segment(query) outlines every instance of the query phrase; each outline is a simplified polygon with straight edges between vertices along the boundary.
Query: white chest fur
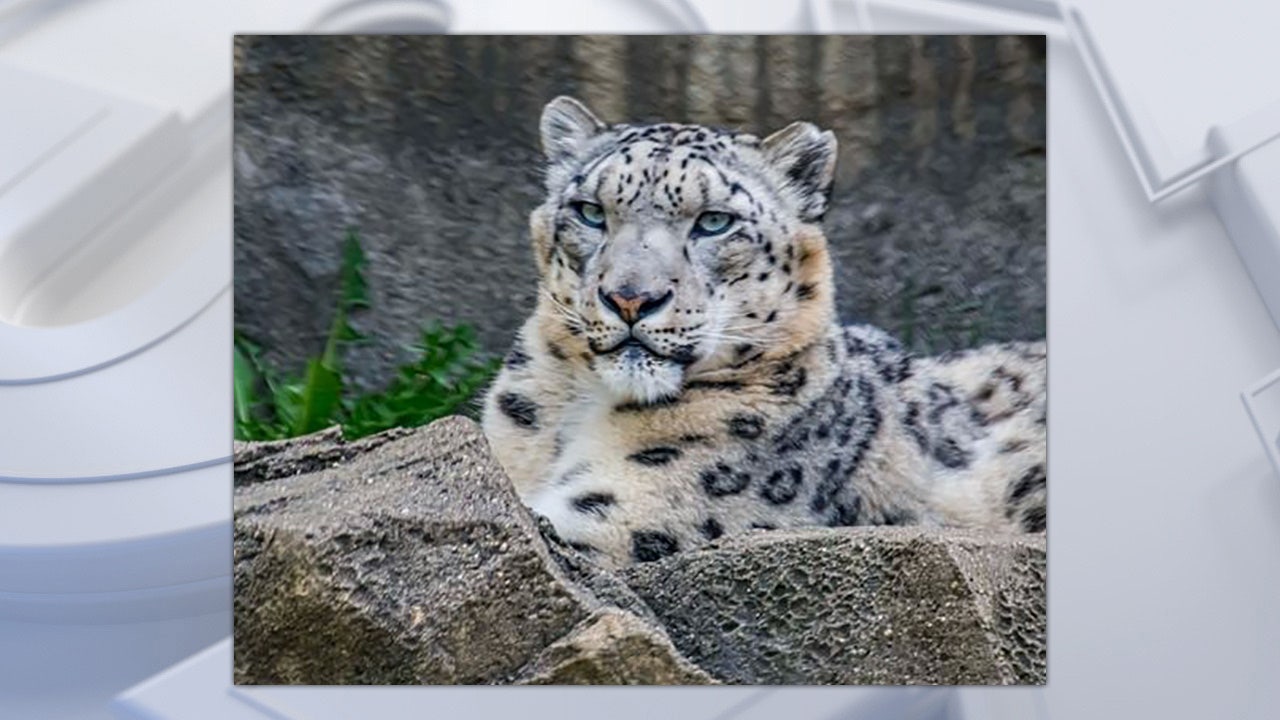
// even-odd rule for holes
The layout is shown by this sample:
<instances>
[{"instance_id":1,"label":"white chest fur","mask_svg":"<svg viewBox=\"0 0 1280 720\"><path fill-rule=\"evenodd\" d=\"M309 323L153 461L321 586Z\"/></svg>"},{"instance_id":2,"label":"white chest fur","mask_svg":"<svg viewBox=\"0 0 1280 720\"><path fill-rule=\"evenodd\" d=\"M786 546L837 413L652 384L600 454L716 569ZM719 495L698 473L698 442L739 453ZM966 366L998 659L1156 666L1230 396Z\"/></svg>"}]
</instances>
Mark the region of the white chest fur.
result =
<instances>
[{"instance_id":1,"label":"white chest fur","mask_svg":"<svg viewBox=\"0 0 1280 720\"><path fill-rule=\"evenodd\" d=\"M614 403L601 393L579 399L565 407L557 433L557 442L560 446L559 454L540 481L522 498L531 509L548 518L562 535L575 524L583 522L583 514L572 509L572 498L582 493L584 483L600 484L606 480L608 460L623 451L609 417Z\"/></svg>"}]
</instances>

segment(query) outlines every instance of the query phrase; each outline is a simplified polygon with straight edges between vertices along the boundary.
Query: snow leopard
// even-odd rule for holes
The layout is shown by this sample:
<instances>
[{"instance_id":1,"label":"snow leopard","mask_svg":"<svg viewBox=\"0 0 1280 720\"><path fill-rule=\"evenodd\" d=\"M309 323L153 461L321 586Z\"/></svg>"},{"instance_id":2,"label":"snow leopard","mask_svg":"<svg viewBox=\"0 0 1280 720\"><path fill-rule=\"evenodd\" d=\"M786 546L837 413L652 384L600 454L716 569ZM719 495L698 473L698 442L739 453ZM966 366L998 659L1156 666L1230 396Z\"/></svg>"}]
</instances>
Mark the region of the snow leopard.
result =
<instances>
[{"instance_id":1,"label":"snow leopard","mask_svg":"<svg viewBox=\"0 0 1280 720\"><path fill-rule=\"evenodd\" d=\"M701 125L665 122L606 124L576 99L561 96L544 106L539 126L545 162L545 201L530 213L530 234L539 278L536 308L520 329L484 402L482 425L493 451L527 506L548 519L564 542L610 567L653 561L706 546L725 535L782 528L917 524L1008 532L1046 531L1046 342L1004 342L928 357L910 353L888 333L870 325L841 326L835 310L832 262L822 224L835 176L837 139L811 122L798 121L765 136Z\"/></svg>"}]
</instances>

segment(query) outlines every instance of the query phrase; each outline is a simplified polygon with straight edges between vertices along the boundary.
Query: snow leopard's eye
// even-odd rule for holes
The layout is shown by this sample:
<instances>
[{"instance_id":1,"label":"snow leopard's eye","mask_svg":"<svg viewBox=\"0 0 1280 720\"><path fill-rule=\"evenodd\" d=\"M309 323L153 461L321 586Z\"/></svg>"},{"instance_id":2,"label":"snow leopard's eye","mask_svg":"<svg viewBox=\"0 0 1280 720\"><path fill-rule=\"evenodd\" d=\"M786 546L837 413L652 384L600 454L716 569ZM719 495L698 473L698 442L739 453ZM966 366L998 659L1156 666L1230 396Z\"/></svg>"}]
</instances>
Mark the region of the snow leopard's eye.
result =
<instances>
[{"instance_id":1,"label":"snow leopard's eye","mask_svg":"<svg viewBox=\"0 0 1280 720\"><path fill-rule=\"evenodd\" d=\"M579 201L572 204L572 207L578 219L587 226L596 229L604 229L606 222L605 212L602 207L598 204L586 201Z\"/></svg>"},{"instance_id":2,"label":"snow leopard's eye","mask_svg":"<svg viewBox=\"0 0 1280 720\"><path fill-rule=\"evenodd\" d=\"M732 226L736 218L730 213L719 211L703 212L695 221L692 234L696 237L712 236L722 234Z\"/></svg>"}]
</instances>

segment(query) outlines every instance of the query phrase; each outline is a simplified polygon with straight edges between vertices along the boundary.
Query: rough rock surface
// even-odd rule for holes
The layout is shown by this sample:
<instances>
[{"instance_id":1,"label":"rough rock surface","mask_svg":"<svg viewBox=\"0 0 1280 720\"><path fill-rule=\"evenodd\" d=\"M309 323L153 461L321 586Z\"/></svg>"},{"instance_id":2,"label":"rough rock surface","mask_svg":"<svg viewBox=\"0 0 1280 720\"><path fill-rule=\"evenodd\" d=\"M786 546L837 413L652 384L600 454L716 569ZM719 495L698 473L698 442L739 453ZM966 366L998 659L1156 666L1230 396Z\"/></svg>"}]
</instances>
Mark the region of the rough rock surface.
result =
<instances>
[{"instance_id":1,"label":"rough rock surface","mask_svg":"<svg viewBox=\"0 0 1280 720\"><path fill-rule=\"evenodd\" d=\"M236 487L316 471L335 466L398 438L408 435L412 431L405 429L395 429L347 443L343 438L340 426L336 426L305 436L287 440L259 442L234 442L234 478Z\"/></svg>"},{"instance_id":2,"label":"rough rock surface","mask_svg":"<svg viewBox=\"0 0 1280 720\"><path fill-rule=\"evenodd\" d=\"M476 683L500 681L515 674L529 659L570 630L596 608L596 600L565 581L542 540L536 523L506 486L505 478L487 452L487 444L473 423L453 417L354 457L337 468L244 486L236 491L236 642L236 674L239 681L260 683Z\"/></svg>"},{"instance_id":3,"label":"rough rock surface","mask_svg":"<svg viewBox=\"0 0 1280 720\"><path fill-rule=\"evenodd\" d=\"M525 676L519 679L520 684L594 684L617 685L648 684L678 685L683 684L716 684L716 680L679 654L665 633L628 612L612 609L606 609L597 612L572 633L549 646L529 667Z\"/></svg>"},{"instance_id":4,"label":"rough rock surface","mask_svg":"<svg viewBox=\"0 0 1280 720\"><path fill-rule=\"evenodd\" d=\"M826 222L836 273L838 311L845 322L870 322L888 329L917 351L945 351L987 341L1042 338L1045 332L1046 276L1045 47L1043 37L955 36L634 36L485 37L481 36L239 36L236 41L234 172L236 326L262 345L271 363L292 369L322 350L335 304L342 243L347 227L358 228L365 248L372 310L356 313L351 321L371 339L344 352L344 370L362 388L386 384L426 320L470 323L488 352L503 354L536 297L535 270L527 233L528 213L543 199L537 120L542 106L558 93L576 94L607 120L671 119L717 124L763 133L804 117L834 130L840 145L839 172Z\"/></svg>"},{"instance_id":5,"label":"rough rock surface","mask_svg":"<svg viewBox=\"0 0 1280 720\"><path fill-rule=\"evenodd\" d=\"M622 574L665 625L676 646L708 672L728 682L758 684L1040 684L1045 682L1045 557L1043 536L986 536L918 528L867 528L863 529L760 532L732 538L706 551L684 554L624 570Z\"/></svg>"},{"instance_id":6,"label":"rough rock surface","mask_svg":"<svg viewBox=\"0 0 1280 720\"><path fill-rule=\"evenodd\" d=\"M348 443L334 429L286 442L237 444L235 507L235 679L239 683L302 684L481 683L571 684L828 683L1045 683L1045 557L1043 536L1006 537L903 528L761 532L724 540L710 548L610 573L561 543L550 526L520 504L475 423L455 416L416 430L399 430Z\"/></svg>"}]
</instances>

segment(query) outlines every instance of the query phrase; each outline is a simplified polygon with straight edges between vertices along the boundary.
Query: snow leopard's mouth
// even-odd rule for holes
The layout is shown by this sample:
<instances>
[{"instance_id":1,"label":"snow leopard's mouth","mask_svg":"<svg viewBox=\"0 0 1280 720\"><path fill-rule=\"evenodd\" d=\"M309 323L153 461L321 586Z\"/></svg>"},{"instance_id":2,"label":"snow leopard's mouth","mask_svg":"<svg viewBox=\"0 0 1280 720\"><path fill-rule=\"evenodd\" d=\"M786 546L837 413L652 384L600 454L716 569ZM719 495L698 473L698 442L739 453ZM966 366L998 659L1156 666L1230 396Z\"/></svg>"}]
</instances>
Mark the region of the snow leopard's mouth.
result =
<instances>
[{"instance_id":1,"label":"snow leopard's mouth","mask_svg":"<svg viewBox=\"0 0 1280 720\"><path fill-rule=\"evenodd\" d=\"M634 335L629 335L606 349L593 349L600 355L616 355L637 358L645 356L667 360L672 359L657 350L651 347L638 337Z\"/></svg>"},{"instance_id":2,"label":"snow leopard's mouth","mask_svg":"<svg viewBox=\"0 0 1280 720\"><path fill-rule=\"evenodd\" d=\"M610 356L623 359L637 361L647 359L668 362L678 366L687 366L693 364L697 359L697 354L693 345L679 345L675 347L673 352L664 353L650 345L641 337L634 335L629 335L605 349L596 348L592 343L592 350L601 356Z\"/></svg>"},{"instance_id":3,"label":"snow leopard's mouth","mask_svg":"<svg viewBox=\"0 0 1280 720\"><path fill-rule=\"evenodd\" d=\"M606 352L597 356L602 361L595 363L595 372L620 400L632 403L647 404L679 395L686 368L666 354L656 351L641 338L629 337L608 347Z\"/></svg>"}]
</instances>

